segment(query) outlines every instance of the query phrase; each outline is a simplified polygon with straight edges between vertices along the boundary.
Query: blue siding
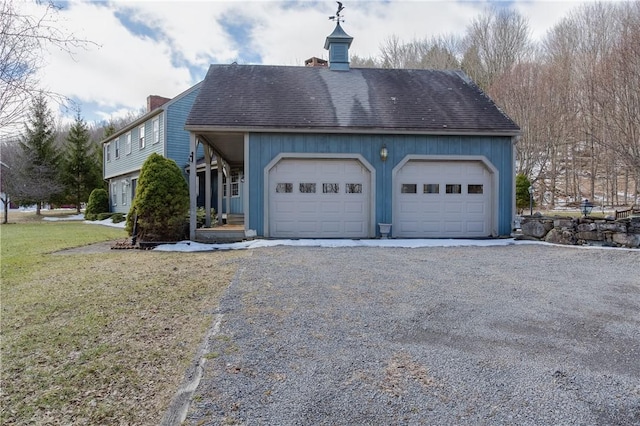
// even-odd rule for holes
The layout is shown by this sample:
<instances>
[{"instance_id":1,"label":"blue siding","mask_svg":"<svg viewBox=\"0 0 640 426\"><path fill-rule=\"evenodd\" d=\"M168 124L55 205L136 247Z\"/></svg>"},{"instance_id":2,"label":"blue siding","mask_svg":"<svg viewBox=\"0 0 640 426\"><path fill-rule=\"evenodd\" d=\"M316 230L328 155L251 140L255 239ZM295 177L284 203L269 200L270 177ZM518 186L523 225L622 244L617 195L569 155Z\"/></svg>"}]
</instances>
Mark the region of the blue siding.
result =
<instances>
[{"instance_id":1,"label":"blue siding","mask_svg":"<svg viewBox=\"0 0 640 426\"><path fill-rule=\"evenodd\" d=\"M248 184L250 209L248 228L256 230L258 235L264 235L264 169L279 153L337 153L360 154L376 169L376 201L374 222L392 222L392 170L406 155L446 155L485 156L499 171L498 198L498 234L503 235L511 235L513 181L512 170L512 142L510 137L446 136L406 135L359 135L337 134L287 134L253 133L249 135L249 167L251 178ZM387 161L383 163L379 156L379 152L383 145L387 146L389 153Z\"/></svg>"},{"instance_id":2,"label":"blue siding","mask_svg":"<svg viewBox=\"0 0 640 426\"><path fill-rule=\"evenodd\" d=\"M163 156L163 146L162 142L164 133L163 124L163 118L164 112L150 118L140 125L131 127L129 131L113 139L109 142L111 146L111 160L107 162L105 155L104 176L107 178L117 176L139 170L146 159L152 153L157 153ZM160 143L153 143L153 126L152 124L155 119L159 120ZM143 124L145 128L145 147L140 149L139 142L139 129ZM116 139L120 141L120 154L118 158L115 158L114 148ZM126 146L127 134L131 134L131 153L126 153Z\"/></svg>"},{"instance_id":3,"label":"blue siding","mask_svg":"<svg viewBox=\"0 0 640 426\"><path fill-rule=\"evenodd\" d=\"M111 160L106 162L106 154L104 160L104 177L109 180L109 186L111 211L127 213L132 199L127 200L125 205L121 198L121 185L126 178L137 177L144 162L152 152L174 160L183 171L188 162L189 152L189 133L184 128L187 116L199 91L199 85L192 88L170 101L162 107L163 111L155 113L143 122L137 125L130 125L122 130L123 133L109 141L111 153ZM154 144L153 123L157 118L159 126L159 142ZM139 138L140 126L145 127L145 147L140 149ZM117 139L120 143L120 157L115 158L114 146ZM127 154L126 147L127 134L131 134L131 152ZM117 203L114 204L112 191L117 188ZM203 150L200 146L198 156L203 157ZM111 185L112 181L116 183L115 187Z\"/></svg>"},{"instance_id":4,"label":"blue siding","mask_svg":"<svg viewBox=\"0 0 640 426\"><path fill-rule=\"evenodd\" d=\"M187 166L190 152L190 133L184 129L186 119L199 92L199 88L196 89L169 105L166 111L166 157L175 161L182 170ZM197 154L198 159L204 155L201 146Z\"/></svg>"}]
</instances>

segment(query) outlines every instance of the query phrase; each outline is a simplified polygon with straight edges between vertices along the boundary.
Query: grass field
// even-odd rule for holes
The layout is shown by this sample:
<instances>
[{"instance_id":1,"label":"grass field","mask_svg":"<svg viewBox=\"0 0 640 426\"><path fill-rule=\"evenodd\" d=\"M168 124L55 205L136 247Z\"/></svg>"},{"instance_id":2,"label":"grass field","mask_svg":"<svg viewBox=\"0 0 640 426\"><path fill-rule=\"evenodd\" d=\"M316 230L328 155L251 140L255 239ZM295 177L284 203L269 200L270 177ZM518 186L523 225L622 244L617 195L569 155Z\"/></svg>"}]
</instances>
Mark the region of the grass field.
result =
<instances>
[{"instance_id":1,"label":"grass field","mask_svg":"<svg viewBox=\"0 0 640 426\"><path fill-rule=\"evenodd\" d=\"M232 279L239 263L248 252L174 253L131 250L114 250L98 254L51 254L61 249L89 244L94 242L126 238L123 230L78 222L43 222L32 218L0 226L1 260L1 356L1 401L0 424L157 424L163 415L211 321L221 293Z\"/></svg>"}]
</instances>

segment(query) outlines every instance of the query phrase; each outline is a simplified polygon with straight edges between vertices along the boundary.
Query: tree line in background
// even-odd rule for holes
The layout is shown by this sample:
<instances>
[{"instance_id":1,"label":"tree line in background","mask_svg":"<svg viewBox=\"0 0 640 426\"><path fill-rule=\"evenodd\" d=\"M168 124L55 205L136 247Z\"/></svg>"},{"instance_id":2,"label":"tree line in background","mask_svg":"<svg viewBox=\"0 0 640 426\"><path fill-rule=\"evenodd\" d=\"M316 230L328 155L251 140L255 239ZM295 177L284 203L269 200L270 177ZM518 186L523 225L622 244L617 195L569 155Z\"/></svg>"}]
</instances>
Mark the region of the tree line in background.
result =
<instances>
[{"instance_id":1,"label":"tree line in background","mask_svg":"<svg viewBox=\"0 0 640 426\"><path fill-rule=\"evenodd\" d=\"M640 2L590 3L578 7L548 32L542 40L533 42L526 17L507 8L493 8L473 19L462 36L443 35L421 40L403 41L392 35L381 45L379 57L364 58L353 55L351 60L353 67L463 69L511 117L521 126L522 134L516 146L517 170L532 182L538 204L553 207L564 202L579 202L583 196L610 205L637 203L640 181ZM21 15L14 0L0 0L0 129L24 127L22 135L0 141L0 190L6 213L10 201L41 206L45 203L80 205L86 201L92 189L105 186L101 179L102 150L97 143L137 117L139 112L108 124L89 126L82 118L78 108L74 124L57 130L46 100L62 103L61 96L41 89L36 77L43 64L40 59L45 46L55 46L68 52L91 43L64 32L56 24L57 7L50 1L42 16Z\"/></svg>"},{"instance_id":2,"label":"tree line in background","mask_svg":"<svg viewBox=\"0 0 640 426\"><path fill-rule=\"evenodd\" d=\"M32 101L22 135L13 137L0 142L0 156L2 171L0 175L0 200L3 204L5 224L10 204L25 206L36 205L36 214L40 214L41 207L46 205L75 207L78 213L94 189L106 187L103 177L103 152L99 142L115 133L117 129L136 119L140 112L132 113L123 118L100 124L90 125L85 122L78 109L73 123L62 126L56 124L44 94L38 94Z\"/></svg>"},{"instance_id":3,"label":"tree line in background","mask_svg":"<svg viewBox=\"0 0 640 426\"><path fill-rule=\"evenodd\" d=\"M366 58L353 56L351 62L354 67L462 69L521 127L522 133L516 146L517 172L526 175L532 182L537 202L551 208L561 203L579 202L584 196L610 206L637 202L640 178L640 2L601 3L582 4L551 29L541 41L533 42L527 19L514 10L499 8L490 9L473 20L462 37L443 35L421 40L402 41L396 36L389 36L382 45L378 56Z\"/></svg>"},{"instance_id":4,"label":"tree line in background","mask_svg":"<svg viewBox=\"0 0 640 426\"><path fill-rule=\"evenodd\" d=\"M84 121L78 111L74 122L64 132L58 133L50 110L44 96L40 95L34 98L23 134L19 140L3 144L2 149L2 184L3 200L6 221L9 203L13 202L22 205L36 205L36 214L40 214L40 209L44 204L73 205L79 214L82 203L86 202L92 189L103 187L102 172L101 151L92 140L88 125Z\"/></svg>"}]
</instances>

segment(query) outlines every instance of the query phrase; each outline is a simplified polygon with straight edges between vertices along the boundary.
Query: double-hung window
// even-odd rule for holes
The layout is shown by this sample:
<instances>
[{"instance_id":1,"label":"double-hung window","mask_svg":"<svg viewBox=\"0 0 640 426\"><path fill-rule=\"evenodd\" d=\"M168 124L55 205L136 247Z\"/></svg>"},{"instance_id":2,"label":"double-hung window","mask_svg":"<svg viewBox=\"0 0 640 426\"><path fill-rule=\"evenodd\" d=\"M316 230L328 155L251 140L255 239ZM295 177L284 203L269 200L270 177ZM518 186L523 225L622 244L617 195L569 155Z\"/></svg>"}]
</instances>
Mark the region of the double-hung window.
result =
<instances>
[{"instance_id":1,"label":"double-hung window","mask_svg":"<svg viewBox=\"0 0 640 426\"><path fill-rule=\"evenodd\" d=\"M112 182L111 187L111 202L113 206L116 206L117 204L117 182Z\"/></svg>"},{"instance_id":2,"label":"double-hung window","mask_svg":"<svg viewBox=\"0 0 640 426\"><path fill-rule=\"evenodd\" d=\"M153 142L154 144L159 142L160 140L159 118L155 118L152 122L153 134Z\"/></svg>"},{"instance_id":3,"label":"double-hung window","mask_svg":"<svg viewBox=\"0 0 640 426\"><path fill-rule=\"evenodd\" d=\"M131 154L132 148L131 136L131 132L128 132L126 135L126 155Z\"/></svg>"},{"instance_id":4,"label":"double-hung window","mask_svg":"<svg viewBox=\"0 0 640 426\"><path fill-rule=\"evenodd\" d=\"M143 125L139 127L139 149L144 149L145 147L145 126Z\"/></svg>"},{"instance_id":5,"label":"double-hung window","mask_svg":"<svg viewBox=\"0 0 640 426\"><path fill-rule=\"evenodd\" d=\"M238 171L232 171L231 176L230 187L231 197L239 197L239 182L240 180ZM227 178L225 175L223 178L223 184L224 191L223 193L226 198L227 194Z\"/></svg>"},{"instance_id":6,"label":"double-hung window","mask_svg":"<svg viewBox=\"0 0 640 426\"><path fill-rule=\"evenodd\" d=\"M117 139L115 141L115 148L114 152L115 156L115 159L118 159L120 155L120 141L121 140Z\"/></svg>"},{"instance_id":7,"label":"double-hung window","mask_svg":"<svg viewBox=\"0 0 640 426\"><path fill-rule=\"evenodd\" d=\"M122 205L126 205L127 203L127 188L126 181L123 180L121 183L121 203Z\"/></svg>"},{"instance_id":8,"label":"double-hung window","mask_svg":"<svg viewBox=\"0 0 640 426\"><path fill-rule=\"evenodd\" d=\"M111 160L111 143L106 143L105 146L105 158L107 162L110 162Z\"/></svg>"}]
</instances>

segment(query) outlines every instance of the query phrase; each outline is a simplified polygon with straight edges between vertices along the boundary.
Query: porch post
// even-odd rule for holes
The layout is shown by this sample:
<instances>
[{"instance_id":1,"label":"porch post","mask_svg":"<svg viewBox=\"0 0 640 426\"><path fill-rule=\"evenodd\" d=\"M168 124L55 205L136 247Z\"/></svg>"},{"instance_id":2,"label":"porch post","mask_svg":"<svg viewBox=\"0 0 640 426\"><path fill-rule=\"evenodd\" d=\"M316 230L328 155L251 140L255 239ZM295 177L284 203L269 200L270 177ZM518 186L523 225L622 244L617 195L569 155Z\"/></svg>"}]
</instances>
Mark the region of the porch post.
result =
<instances>
[{"instance_id":1,"label":"porch post","mask_svg":"<svg viewBox=\"0 0 640 426\"><path fill-rule=\"evenodd\" d=\"M218 191L218 222L217 220L218 225L222 225L223 201L223 164L221 156L216 152L217 161L218 183L217 181Z\"/></svg>"},{"instance_id":2,"label":"porch post","mask_svg":"<svg viewBox=\"0 0 640 426\"><path fill-rule=\"evenodd\" d=\"M249 133L244 133L244 157L243 172L244 176L243 193L243 202L244 224L245 230L249 229L250 218L249 199L249 184L250 180L249 167Z\"/></svg>"},{"instance_id":3,"label":"porch post","mask_svg":"<svg viewBox=\"0 0 640 426\"><path fill-rule=\"evenodd\" d=\"M189 237L191 241L195 241L195 235L197 220L197 175L196 164L197 140L196 135L192 132L190 132L190 138L189 175L190 212Z\"/></svg>"},{"instance_id":4,"label":"porch post","mask_svg":"<svg viewBox=\"0 0 640 426\"><path fill-rule=\"evenodd\" d=\"M205 227L211 227L211 160L212 150L207 143L204 145L205 167Z\"/></svg>"},{"instance_id":5,"label":"porch post","mask_svg":"<svg viewBox=\"0 0 640 426\"><path fill-rule=\"evenodd\" d=\"M227 223L229 223L230 208L231 188L230 183L231 185L231 175L230 168L228 164L225 164L225 170L227 179L226 180L226 191L227 197L226 195L225 203L227 218Z\"/></svg>"}]
</instances>

